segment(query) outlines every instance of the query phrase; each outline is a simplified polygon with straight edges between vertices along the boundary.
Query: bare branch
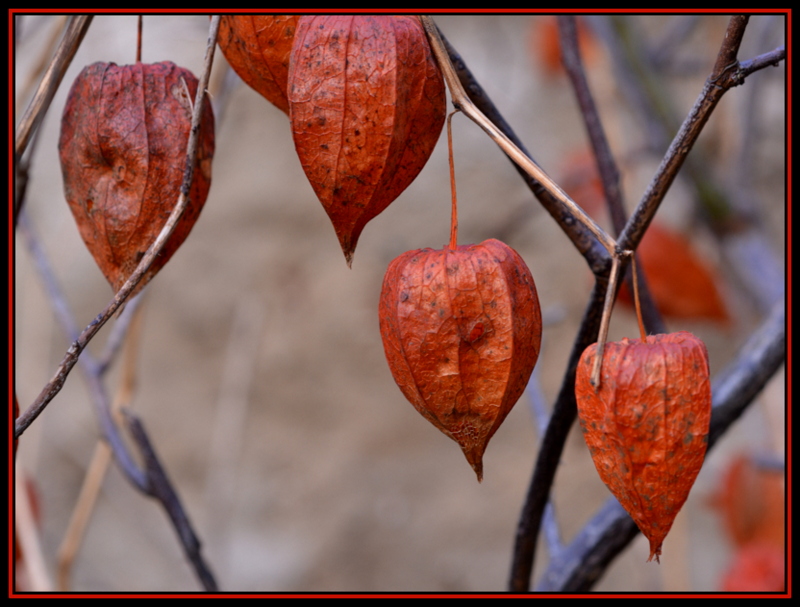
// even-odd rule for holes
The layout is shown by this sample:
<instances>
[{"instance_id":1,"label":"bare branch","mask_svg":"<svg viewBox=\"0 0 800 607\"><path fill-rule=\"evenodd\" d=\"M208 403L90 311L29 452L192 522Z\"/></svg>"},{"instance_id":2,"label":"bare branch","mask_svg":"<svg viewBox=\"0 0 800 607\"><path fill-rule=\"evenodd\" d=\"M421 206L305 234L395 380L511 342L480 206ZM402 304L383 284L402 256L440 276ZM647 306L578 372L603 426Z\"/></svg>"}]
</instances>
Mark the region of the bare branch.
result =
<instances>
[{"instance_id":1,"label":"bare branch","mask_svg":"<svg viewBox=\"0 0 800 607\"><path fill-rule=\"evenodd\" d=\"M734 15L730 20L719 52L712 72L711 79L716 80L720 78L732 65L737 63L737 57L739 48L749 19L749 15Z\"/></svg>"},{"instance_id":2,"label":"bare branch","mask_svg":"<svg viewBox=\"0 0 800 607\"><path fill-rule=\"evenodd\" d=\"M127 449L113 418L109 401L101 376L107 369L107 363L99 364L89 352L84 352L79 362L89 389L103 435L122 473L138 490L159 500L170 515L170 519L177 528L179 539L191 542L184 545L184 550L189 554L199 579L208 588L209 580L214 580L199 554L199 545L175 492L168 484L167 478L141 426L137 426L139 446L144 440L147 451L145 460L150 464L144 471L140 469ZM59 322L67 335L77 329L60 288L41 249L26 219L26 213L20 213L20 231L26 237L33 259L42 278ZM135 306L128 306L124 315L113 332L124 331L129 325L125 316L134 312ZM117 347L113 347L111 352L118 352ZM65 576L59 575L62 582Z\"/></svg>"},{"instance_id":3,"label":"bare branch","mask_svg":"<svg viewBox=\"0 0 800 607\"><path fill-rule=\"evenodd\" d=\"M81 545L107 470L112 458L113 453L108 443L98 440L92 458L85 474L78 498L70 518L69 524L57 553L57 577L59 590L67 592L70 588L70 581L73 562ZM128 305L122 316L134 316L132 320L119 319L112 332L119 334L118 341L125 343L122 375L111 408L113 414L118 414L122 407L127 407L133 398L142 322L141 308L136 307L137 314L133 314L133 306ZM96 366L97 376L104 374L107 367L101 364ZM137 303L143 299L137 295L131 303ZM85 356L81 360L82 365L89 359ZM126 331L130 326L131 332Z\"/></svg>"},{"instance_id":4,"label":"bare branch","mask_svg":"<svg viewBox=\"0 0 800 607\"><path fill-rule=\"evenodd\" d=\"M585 124L596 162L615 233L617 235L623 230L627 219L620 184L620 175L609 146L595 102L586 77L580 55L575 15L558 16L558 21L561 38L561 52L563 64L573 86ZM643 313L648 329L653 333L663 333L665 329L664 322L646 285L646 280L640 268L637 275ZM633 292L631 281L631 271L625 273L629 289Z\"/></svg>"},{"instance_id":5,"label":"bare branch","mask_svg":"<svg viewBox=\"0 0 800 607\"><path fill-rule=\"evenodd\" d=\"M554 404L547 428L542 438L531 481L517 527L509 585L511 592L528 592L539 530L555 474L560 462L567 436L577 415L577 410L574 387L576 367L582 353L591 344L596 342L601 320L601 313L608 283L607 279L597 278L580 327L576 336L559 393Z\"/></svg>"},{"instance_id":6,"label":"bare branch","mask_svg":"<svg viewBox=\"0 0 800 607\"><path fill-rule=\"evenodd\" d=\"M106 358L101 365L87 352L79 359L79 355L90 339L117 309L134 288L150 263L143 261L106 310L82 334L75 338L78 328L69 310L41 249L24 217L21 213L20 228L27 238L35 262L44 279L47 290L61 325L73 343L68 352L56 376L59 382L46 386L43 394L49 395L40 408L31 407L25 414L28 418L27 423L21 426L22 416L16 420L15 436L19 436L58 391L71 368L80 361L103 433L122 472L131 483L142 492L157 499L165 509L176 530L185 552L193 565L197 576L207 591L217 590L213 575L200 554L200 544L176 493L172 487L140 423L131 416L127 417L129 429L135 440L146 467L141 471L128 451L114 422L102 378L110 360L118 350L121 337L112 338ZM194 105L195 112L187 153L187 166L178 206L170 217L170 221L179 218L181 201L184 207L193 170L199 121L220 18L216 17L212 19L205 69ZM151 260L169 236L169 221L148 253ZM126 320L118 330L123 333L127 327Z\"/></svg>"},{"instance_id":7,"label":"bare branch","mask_svg":"<svg viewBox=\"0 0 800 607\"><path fill-rule=\"evenodd\" d=\"M731 21L717 59L715 66L697 100L675 136L653 179L619 237L619 247L626 249L635 249L663 199L719 101L726 91L741 83L743 76L734 76L740 74L735 57L747 20L733 16ZM775 58L771 58L770 62L763 63L761 67L774 64Z\"/></svg>"},{"instance_id":8,"label":"bare branch","mask_svg":"<svg viewBox=\"0 0 800 607\"><path fill-rule=\"evenodd\" d=\"M146 493L156 498L164 507L178 535L182 546L204 588L210 592L217 591L217 586L214 577L201 554L201 543L196 535L181 503L156 455L140 421L130 413L124 411L129 431L135 440L144 459L147 473L147 484Z\"/></svg>"},{"instance_id":9,"label":"bare branch","mask_svg":"<svg viewBox=\"0 0 800 607\"><path fill-rule=\"evenodd\" d=\"M65 34L34 96L24 114L16 131L15 146L15 155L17 159L21 157L27 146L33 133L38 127L48 109L58 87L93 18L91 15L78 15L70 18L65 29Z\"/></svg>"}]
</instances>

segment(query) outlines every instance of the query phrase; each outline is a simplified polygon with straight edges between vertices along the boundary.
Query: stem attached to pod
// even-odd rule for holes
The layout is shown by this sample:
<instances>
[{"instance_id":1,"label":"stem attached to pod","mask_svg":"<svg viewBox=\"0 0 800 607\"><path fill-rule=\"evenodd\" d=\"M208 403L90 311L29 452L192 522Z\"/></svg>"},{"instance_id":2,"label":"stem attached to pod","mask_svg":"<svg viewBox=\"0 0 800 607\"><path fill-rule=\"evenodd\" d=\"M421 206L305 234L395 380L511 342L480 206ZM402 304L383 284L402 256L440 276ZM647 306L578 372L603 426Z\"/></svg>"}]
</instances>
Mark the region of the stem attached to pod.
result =
<instances>
[{"instance_id":1,"label":"stem attached to pod","mask_svg":"<svg viewBox=\"0 0 800 607\"><path fill-rule=\"evenodd\" d=\"M453 151L451 122L453 115L460 110L455 110L448 115L447 124L447 132L451 190L451 224L450 241L449 246L450 250L455 250L457 246L457 233L458 229L457 206L456 184L455 179Z\"/></svg>"},{"instance_id":2,"label":"stem attached to pod","mask_svg":"<svg viewBox=\"0 0 800 607\"><path fill-rule=\"evenodd\" d=\"M631 267L633 282L634 302L640 334L641 340L645 344L647 336L643 321L639 295L637 269L635 259L635 253L631 252Z\"/></svg>"}]
</instances>

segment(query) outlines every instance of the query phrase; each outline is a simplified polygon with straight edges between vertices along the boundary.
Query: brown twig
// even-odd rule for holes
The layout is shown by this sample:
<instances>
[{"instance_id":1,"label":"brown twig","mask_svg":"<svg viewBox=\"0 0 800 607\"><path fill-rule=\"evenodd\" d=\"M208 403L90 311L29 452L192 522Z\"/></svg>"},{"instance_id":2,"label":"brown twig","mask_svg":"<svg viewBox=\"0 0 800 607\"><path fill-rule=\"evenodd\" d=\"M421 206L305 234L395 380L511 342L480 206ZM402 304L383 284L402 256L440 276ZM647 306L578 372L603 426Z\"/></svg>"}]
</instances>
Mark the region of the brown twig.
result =
<instances>
[{"instance_id":1,"label":"brown twig","mask_svg":"<svg viewBox=\"0 0 800 607\"><path fill-rule=\"evenodd\" d=\"M643 344L646 342L647 333L646 331L641 308L640 286L638 278L637 268L635 259L635 255L631 254L631 262L633 281L632 289L634 296L634 302L638 325L640 333L640 338Z\"/></svg>"},{"instance_id":2,"label":"brown twig","mask_svg":"<svg viewBox=\"0 0 800 607\"><path fill-rule=\"evenodd\" d=\"M70 18L66 26L63 38L47 70L44 75L34 96L22 117L16 131L15 144L15 156L18 160L25 151L31 136L37 129L49 107L54 95L92 20L92 15L78 15Z\"/></svg>"},{"instance_id":3,"label":"brown twig","mask_svg":"<svg viewBox=\"0 0 800 607\"><path fill-rule=\"evenodd\" d=\"M725 74L739 65L735 56L748 19L742 16L733 16L731 20L714 68L697 100L675 136L653 179L648 186L640 202L619 237L619 245L626 249L635 249L643 236L649 224L716 106L722 96L732 85L724 86L731 79Z\"/></svg>"},{"instance_id":4,"label":"brown twig","mask_svg":"<svg viewBox=\"0 0 800 607\"><path fill-rule=\"evenodd\" d=\"M176 495L175 490L162 488L159 492L154 492L152 486L163 486L168 481L148 441L148 453L152 469L140 470L129 453L113 419L102 377L108 366L108 361L97 362L90 352L84 352L78 361L84 375L104 436L122 473L139 491L159 499L166 510L171 513L172 523L183 526L176 529L182 541L192 537L192 544L183 546L186 552L194 554L199 547L186 515L176 513L182 510L180 503L164 502ZM42 278L57 319L68 336L77 332L77 325L74 321L58 284L23 212L20 216L19 231L26 239L34 262ZM113 341L122 342L123 335L114 338L113 334L124 331L130 327L128 317L134 314L137 309L137 302L142 300L143 292L127 305L112 333ZM204 563L196 572L205 586L210 575ZM118 351L118 346L110 343L106 356ZM197 566L203 561L198 553L191 561ZM150 474L158 474L158 479L152 480Z\"/></svg>"},{"instance_id":5,"label":"brown twig","mask_svg":"<svg viewBox=\"0 0 800 607\"><path fill-rule=\"evenodd\" d=\"M65 534L57 553L57 577L59 590L67 592L70 588L70 580L72 565L83 540L84 534L95 505L106 472L111 461L113 453L108 443L99 440L96 446L82 485ZM141 307L126 306L126 318L132 319L123 325L118 322L114 327L124 326L126 335L122 377L111 408L112 416L118 414L121 409L128 406L132 399L136 380L136 370L142 322ZM105 367L98 365L98 374L104 373Z\"/></svg>"},{"instance_id":6,"label":"brown twig","mask_svg":"<svg viewBox=\"0 0 800 607\"><path fill-rule=\"evenodd\" d=\"M137 63L141 62L142 52L142 42L143 20L143 16L138 14L137 23L137 34L136 57L136 61Z\"/></svg>"},{"instance_id":7,"label":"brown twig","mask_svg":"<svg viewBox=\"0 0 800 607\"><path fill-rule=\"evenodd\" d=\"M17 419L15 427L15 437L19 437L44 409L60 390L83 350L100 329L125 301L138 284L173 232L188 203L199 139L200 121L206 97L205 93L211 68L219 25L219 15L212 17L204 67L197 90L187 150L186 163L181 190L177 203L163 228L154 242L145 254L136 269L105 309L95 318L71 344L52 379L46 384L33 404Z\"/></svg>"},{"instance_id":8,"label":"brown twig","mask_svg":"<svg viewBox=\"0 0 800 607\"><path fill-rule=\"evenodd\" d=\"M591 375L590 382L597 391L600 386L600 375L605 343L607 339L609 326L619 280L621 260L616 256L613 259L601 315L601 321L598 333L597 342L597 349Z\"/></svg>"},{"instance_id":9,"label":"brown twig","mask_svg":"<svg viewBox=\"0 0 800 607\"><path fill-rule=\"evenodd\" d=\"M108 411L108 401L100 377L101 373L100 366L88 351L80 360L82 371L93 395L93 400L105 436L111 447L118 455L117 459L127 477L140 489L144 483L143 477L129 455ZM25 239L33 261L42 280L57 319L68 340L78 333L78 326L68 307L66 299L51 269L45 254L27 219L27 215L24 211L20 213L18 230Z\"/></svg>"},{"instance_id":10,"label":"brown twig","mask_svg":"<svg viewBox=\"0 0 800 607\"><path fill-rule=\"evenodd\" d=\"M140 470L126 448L112 417L106 392L101 377L107 368L108 360L100 364L86 351L79 359L78 355L99 328L115 311L136 285L135 274L117 294L108 309L74 340L67 356L74 355L67 368L62 364L58 371L65 376L77 361L81 364L104 436L110 446L119 467L130 482L142 492L157 499L166 510L199 579L206 590L213 591L217 589L214 579L200 552L200 543L195 534L175 491L172 487L140 423L131 415L127 415L127 423L146 465L145 470ZM46 262L21 213L20 227L28 239L35 262L44 278L50 297L62 326L70 339L78 330ZM213 17L205 67L198 91L187 155L187 164L180 200L186 201L187 183L191 183L199 120L197 119L202 109L205 88L212 59L219 19ZM169 225L169 221L148 253L157 254L157 244L165 241L169 234L165 232ZM145 271L144 260L137 270L139 278ZM106 354L112 356L118 346L112 344ZM20 428L18 417L15 435L19 435L27 425ZM177 209L170 215L170 220L180 215ZM133 313L135 306L128 306L125 313ZM195 138L194 149L191 143Z\"/></svg>"},{"instance_id":11,"label":"brown twig","mask_svg":"<svg viewBox=\"0 0 800 607\"><path fill-rule=\"evenodd\" d=\"M553 218L587 262L587 264L595 274L607 274L610 267L610 255L589 230L575 220L569 209L520 167L509 158L512 164L537 199ZM483 114L488 118L521 150L530 158L529 152L480 85L455 49L441 36L443 42L459 80L470 99Z\"/></svg>"},{"instance_id":12,"label":"brown twig","mask_svg":"<svg viewBox=\"0 0 800 607\"><path fill-rule=\"evenodd\" d=\"M54 54L60 37L68 18L65 14L54 19L51 25L52 31L49 36L47 42L42 46L39 57L30 72L27 76L24 83L15 93L15 104L18 106L31 95L34 86L41 75L47 68Z\"/></svg>"},{"instance_id":13,"label":"brown twig","mask_svg":"<svg viewBox=\"0 0 800 607\"><path fill-rule=\"evenodd\" d=\"M156 455L142 424L135 416L123 411L129 432L135 441L144 460L147 480L146 493L155 498L163 505L177 533L185 554L190 561L205 590L209 592L215 592L218 588L213 575L201 553L201 543L196 535L181 503Z\"/></svg>"},{"instance_id":14,"label":"brown twig","mask_svg":"<svg viewBox=\"0 0 800 607\"><path fill-rule=\"evenodd\" d=\"M511 592L528 592L539 530L557 468L560 462L567 436L577 415L574 386L576 366L584 350L597 340L601 319L601 312L605 299L608 281L598 276L593 289L572 348L560 389L553 406L549 422L542 438L529 487L519 520L512 557L511 575L509 585Z\"/></svg>"},{"instance_id":15,"label":"brown twig","mask_svg":"<svg viewBox=\"0 0 800 607\"><path fill-rule=\"evenodd\" d=\"M561 53L563 65L572 84L585 124L596 162L615 234L618 235L624 228L627 218L625 211L620 182L620 174L615 162L581 61L575 15L564 15L557 17L561 40ZM652 333L662 333L666 330L663 320L651 296L643 275L640 271L637 276L641 297L641 302L647 326ZM625 277L631 288L631 272L627 270Z\"/></svg>"},{"instance_id":16,"label":"brown twig","mask_svg":"<svg viewBox=\"0 0 800 607\"><path fill-rule=\"evenodd\" d=\"M44 72L35 95L31 101L17 129L17 134L19 147L15 159L15 165L13 221L15 227L26 196L31 158L39 133L38 126L47 110L63 76L90 22L76 22L74 16L66 25L61 44L55 51L50 47L42 57L41 65L37 65L28 79L32 84L40 73ZM53 48L57 41L57 30L51 45ZM20 98L26 98L30 94L26 92ZM53 58L47 64L47 56Z\"/></svg>"},{"instance_id":17,"label":"brown twig","mask_svg":"<svg viewBox=\"0 0 800 607\"><path fill-rule=\"evenodd\" d=\"M464 89L437 27L430 17L420 16L433 51L448 87L453 105L480 126L507 156L571 212L573 222L577 221L590 231L611 256L615 255L616 242L582 210L555 181L551 178L499 128L481 112Z\"/></svg>"},{"instance_id":18,"label":"brown twig","mask_svg":"<svg viewBox=\"0 0 800 607\"><path fill-rule=\"evenodd\" d=\"M447 131L448 149L450 176L451 194L451 225L449 249L455 251L457 247L458 219L457 208L457 199L452 137L452 118L458 109L447 116Z\"/></svg>"}]
</instances>

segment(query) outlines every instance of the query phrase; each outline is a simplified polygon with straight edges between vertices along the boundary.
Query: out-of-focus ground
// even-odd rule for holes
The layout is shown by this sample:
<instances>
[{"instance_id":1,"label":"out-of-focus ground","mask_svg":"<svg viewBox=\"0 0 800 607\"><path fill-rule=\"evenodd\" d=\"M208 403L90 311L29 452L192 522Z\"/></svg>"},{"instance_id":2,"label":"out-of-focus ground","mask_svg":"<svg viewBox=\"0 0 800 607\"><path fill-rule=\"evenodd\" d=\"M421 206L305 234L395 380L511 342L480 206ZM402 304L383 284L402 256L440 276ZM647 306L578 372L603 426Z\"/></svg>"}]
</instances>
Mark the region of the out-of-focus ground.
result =
<instances>
[{"instance_id":1,"label":"out-of-focus ground","mask_svg":"<svg viewBox=\"0 0 800 607\"><path fill-rule=\"evenodd\" d=\"M488 446L481 485L457 446L417 414L392 381L378 332L377 305L384 270L393 258L408 249L443 246L449 235L450 199L446 140L443 135L427 166L407 191L363 231L351 270L347 267L333 230L297 160L287 117L241 82L214 101L225 106L218 118L212 189L202 215L185 244L147 289L132 410L141 418L203 542L203 550L223 591L505 591L515 532L539 444L539 432L527 397L522 398ZM453 120L461 244L500 236L523 256L535 278L546 324L535 376L548 404L553 402L593 282L583 260L490 139L463 115ZM558 181L569 172L567 159L587 146L582 120L565 76L547 73L537 54L535 22L547 17L525 15L437 16L438 24L539 163ZM594 588L607 591L715 591L733 553L719 517L705 505L732 456L742 450L783 455L785 397L782 371L712 452L663 549L661 564L649 563L646 541L640 535L618 558ZM134 62L136 17L96 16L43 124L31 170L26 210L80 327L87 326L113 295L80 239L63 196L56 148L60 117L68 87L82 67L95 61ZM74 566L70 588L77 591L195 591L199 588L161 507L136 492L112 465ZM85 382L76 368L57 397L19 442L18 465L35 483L41 514L41 548L48 576L55 579L56 555L98 437L98 426ZM749 87L760 86L750 180L769 246L779 260L785 255L784 67L783 63L724 96L694 154L704 155L719 182L735 178ZM24 410L52 375L68 346L22 238L15 246L15 389ZM692 188L679 179L657 216L690 236L717 273L733 321L726 327L706 321L668 321L669 330L692 330L709 345L712 375L725 367L763 315L726 266L712 235L692 218ZM617 82L599 42L588 73L613 150L620 160L628 208L637 202L661 157L645 151L642 125ZM576 427L563 455L552 498L563 540L570 540L610 494L598 478ZM207 34L207 16L149 16L144 19L143 62L170 60L200 73ZM677 54L691 71L663 79L681 120L703 87L729 18L705 15ZM22 17L15 64L18 88L37 62L55 16ZM746 59L783 43L780 17L753 16L739 57ZM638 31L656 44L685 16L634 17ZM610 339L638 335L633 314L621 306L613 316ZM99 356L113 320L88 349ZM122 366L119 360L106 382L114 395ZM757 38L777 18L773 37ZM226 65L217 52L215 74ZM547 559L542 548L536 573Z\"/></svg>"}]
</instances>

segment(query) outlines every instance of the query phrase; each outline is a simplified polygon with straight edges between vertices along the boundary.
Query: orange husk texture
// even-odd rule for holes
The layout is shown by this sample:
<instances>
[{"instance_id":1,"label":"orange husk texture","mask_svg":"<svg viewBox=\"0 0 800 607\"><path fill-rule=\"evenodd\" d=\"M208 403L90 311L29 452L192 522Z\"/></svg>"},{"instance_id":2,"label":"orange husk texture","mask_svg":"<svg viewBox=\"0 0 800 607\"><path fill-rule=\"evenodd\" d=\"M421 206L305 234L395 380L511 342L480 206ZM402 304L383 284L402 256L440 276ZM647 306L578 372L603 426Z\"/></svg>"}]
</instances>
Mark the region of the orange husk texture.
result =
<instances>
[{"instance_id":1,"label":"orange husk texture","mask_svg":"<svg viewBox=\"0 0 800 607\"><path fill-rule=\"evenodd\" d=\"M441 132L446 112L444 82L418 17L408 16L302 16L298 22L289 69L289 99L291 126L297 152L306 175L333 224L346 260L350 265L360 235L366 223L379 214L406 189L426 163Z\"/></svg>"},{"instance_id":2,"label":"orange husk texture","mask_svg":"<svg viewBox=\"0 0 800 607\"><path fill-rule=\"evenodd\" d=\"M380 300L380 328L387 360L394 379L406 397L420 413L442 432L458 443L480 481L483 473L482 458L487 444L523 392L538 357L541 338L541 314L533 277L521 257L511 248L499 241L491 239L480 244L440 250L424 249L407 252L392 261L385 275Z\"/></svg>"},{"instance_id":3,"label":"orange husk texture","mask_svg":"<svg viewBox=\"0 0 800 607\"><path fill-rule=\"evenodd\" d=\"M581 429L599 475L650 542L650 559L660 557L662 544L678 512L684 503L703 463L711 414L711 394L707 351L702 341L686 331L647 337L646 344L637 339L606 343L602 361L599 390L590 384L597 344L593 344L584 351L577 368L575 390Z\"/></svg>"},{"instance_id":4,"label":"orange husk texture","mask_svg":"<svg viewBox=\"0 0 800 607\"><path fill-rule=\"evenodd\" d=\"M289 61L296 27L299 15L222 15L220 22L218 44L228 63L244 82L288 115L289 107L287 94Z\"/></svg>"},{"instance_id":5,"label":"orange husk texture","mask_svg":"<svg viewBox=\"0 0 800 607\"><path fill-rule=\"evenodd\" d=\"M191 72L170 62L121 66L111 63L96 63L86 67L76 79L70 91L62 118L59 151L66 198L83 239L105 277L116 291L126 282L162 229L178 200L183 179L194 97L197 89L197 80ZM166 263L187 237L205 202L210 185L212 156L214 151L214 121L210 100L206 99L200 130L197 158L186 209L161 253L154 261L134 292L140 291Z\"/></svg>"}]
</instances>

